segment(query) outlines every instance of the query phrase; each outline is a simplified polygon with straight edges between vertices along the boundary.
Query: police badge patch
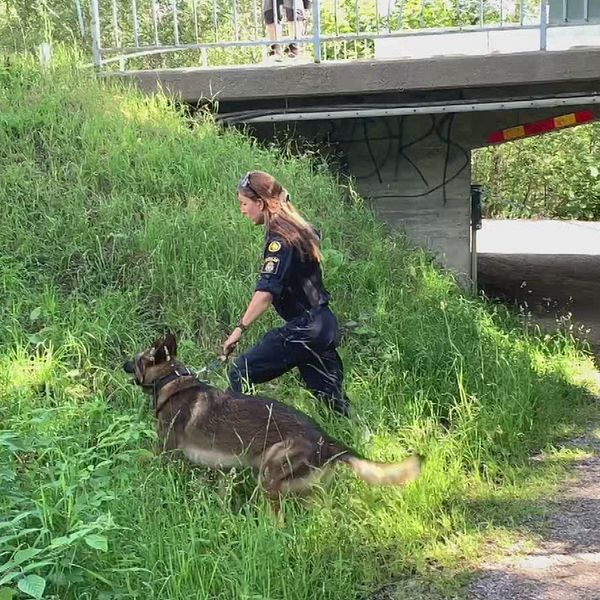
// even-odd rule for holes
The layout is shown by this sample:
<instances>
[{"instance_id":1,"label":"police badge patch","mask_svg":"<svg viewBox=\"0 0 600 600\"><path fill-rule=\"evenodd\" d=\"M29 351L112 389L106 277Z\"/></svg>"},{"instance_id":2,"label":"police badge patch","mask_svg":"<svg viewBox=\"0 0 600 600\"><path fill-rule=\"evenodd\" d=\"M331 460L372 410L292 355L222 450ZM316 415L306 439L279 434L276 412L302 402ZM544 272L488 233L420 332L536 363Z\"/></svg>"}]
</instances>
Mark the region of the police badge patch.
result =
<instances>
[{"instance_id":1,"label":"police badge patch","mask_svg":"<svg viewBox=\"0 0 600 600\"><path fill-rule=\"evenodd\" d=\"M263 267L261 273L268 274L276 274L279 266L280 260L276 257L267 257L264 261Z\"/></svg>"}]
</instances>

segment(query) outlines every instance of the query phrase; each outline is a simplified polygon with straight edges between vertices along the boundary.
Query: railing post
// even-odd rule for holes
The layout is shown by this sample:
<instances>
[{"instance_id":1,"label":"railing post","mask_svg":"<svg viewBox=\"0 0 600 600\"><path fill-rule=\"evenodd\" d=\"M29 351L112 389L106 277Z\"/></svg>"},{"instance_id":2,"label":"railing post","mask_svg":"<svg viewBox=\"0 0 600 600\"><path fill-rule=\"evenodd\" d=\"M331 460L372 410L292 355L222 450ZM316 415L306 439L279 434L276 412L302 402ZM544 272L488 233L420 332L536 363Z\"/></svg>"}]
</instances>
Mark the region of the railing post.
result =
<instances>
[{"instance_id":1,"label":"railing post","mask_svg":"<svg viewBox=\"0 0 600 600\"><path fill-rule=\"evenodd\" d=\"M545 51L547 48L547 31L548 11L547 0L541 0L540 19L540 50Z\"/></svg>"},{"instance_id":2,"label":"railing post","mask_svg":"<svg viewBox=\"0 0 600 600\"><path fill-rule=\"evenodd\" d=\"M91 29L92 39L92 52L94 65L100 67L102 63L101 48L100 18L98 0L91 0L91 15L92 25Z\"/></svg>"},{"instance_id":3,"label":"railing post","mask_svg":"<svg viewBox=\"0 0 600 600\"><path fill-rule=\"evenodd\" d=\"M77 14L81 37L84 38L85 36L85 25L82 8L81 5L80 0L75 0L75 3Z\"/></svg>"},{"instance_id":4,"label":"railing post","mask_svg":"<svg viewBox=\"0 0 600 600\"><path fill-rule=\"evenodd\" d=\"M320 0L313 0L313 34L314 56L314 63L320 63L322 56L321 35Z\"/></svg>"},{"instance_id":5,"label":"railing post","mask_svg":"<svg viewBox=\"0 0 600 600\"><path fill-rule=\"evenodd\" d=\"M177 0L172 0L171 5L172 3L173 24L175 45L179 45L179 26L178 19Z\"/></svg>"},{"instance_id":6,"label":"railing post","mask_svg":"<svg viewBox=\"0 0 600 600\"><path fill-rule=\"evenodd\" d=\"M134 40L136 47L140 47L139 32L139 23L137 7L137 0L132 0L132 12L133 28Z\"/></svg>"}]
</instances>

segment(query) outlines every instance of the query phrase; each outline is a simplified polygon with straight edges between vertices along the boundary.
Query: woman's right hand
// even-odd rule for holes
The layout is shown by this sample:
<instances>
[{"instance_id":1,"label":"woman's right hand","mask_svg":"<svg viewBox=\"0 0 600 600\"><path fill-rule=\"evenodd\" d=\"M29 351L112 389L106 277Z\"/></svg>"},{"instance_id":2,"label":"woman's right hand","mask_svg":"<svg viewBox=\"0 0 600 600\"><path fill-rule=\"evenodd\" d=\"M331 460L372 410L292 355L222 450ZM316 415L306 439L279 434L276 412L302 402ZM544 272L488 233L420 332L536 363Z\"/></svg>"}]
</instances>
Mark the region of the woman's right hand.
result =
<instances>
[{"instance_id":1,"label":"woman's right hand","mask_svg":"<svg viewBox=\"0 0 600 600\"><path fill-rule=\"evenodd\" d=\"M223 352L225 361L233 351L238 343L242 336L242 330L238 327L236 327L225 342L223 346Z\"/></svg>"}]
</instances>

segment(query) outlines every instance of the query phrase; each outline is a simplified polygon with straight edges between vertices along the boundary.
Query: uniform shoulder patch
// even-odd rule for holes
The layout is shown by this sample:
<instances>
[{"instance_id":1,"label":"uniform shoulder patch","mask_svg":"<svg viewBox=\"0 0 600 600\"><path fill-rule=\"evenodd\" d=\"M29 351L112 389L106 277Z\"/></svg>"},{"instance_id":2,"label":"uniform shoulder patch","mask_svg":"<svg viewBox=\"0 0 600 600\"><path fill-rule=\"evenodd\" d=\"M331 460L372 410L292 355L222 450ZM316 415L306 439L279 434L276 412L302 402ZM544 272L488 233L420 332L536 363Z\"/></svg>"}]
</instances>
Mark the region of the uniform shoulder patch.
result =
<instances>
[{"instance_id":1,"label":"uniform shoulder patch","mask_svg":"<svg viewBox=\"0 0 600 600\"><path fill-rule=\"evenodd\" d=\"M279 267L280 261L278 257L267 257L264 261L261 273L266 274L276 274Z\"/></svg>"},{"instance_id":2,"label":"uniform shoulder patch","mask_svg":"<svg viewBox=\"0 0 600 600\"><path fill-rule=\"evenodd\" d=\"M278 252L281 248L281 243L277 241L271 241L268 246L268 251L274 253Z\"/></svg>"}]
</instances>

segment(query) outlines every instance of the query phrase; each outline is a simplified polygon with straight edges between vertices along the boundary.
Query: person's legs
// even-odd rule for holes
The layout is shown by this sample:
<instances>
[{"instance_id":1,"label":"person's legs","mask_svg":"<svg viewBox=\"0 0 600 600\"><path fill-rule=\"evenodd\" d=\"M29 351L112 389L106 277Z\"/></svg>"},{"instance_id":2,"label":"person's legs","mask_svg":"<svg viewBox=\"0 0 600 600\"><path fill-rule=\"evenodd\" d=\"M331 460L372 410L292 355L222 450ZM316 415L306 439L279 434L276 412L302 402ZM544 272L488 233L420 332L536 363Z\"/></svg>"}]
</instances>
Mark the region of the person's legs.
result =
<instances>
[{"instance_id":1,"label":"person's legs","mask_svg":"<svg viewBox=\"0 0 600 600\"><path fill-rule=\"evenodd\" d=\"M281 21L280 12L283 4L283 0L263 0L263 16L268 39L274 42L268 49L268 56L273 56L276 60L283 59L283 52L281 46L276 40L281 40L280 21Z\"/></svg>"},{"instance_id":2,"label":"person's legs","mask_svg":"<svg viewBox=\"0 0 600 600\"><path fill-rule=\"evenodd\" d=\"M337 319L328 306L323 306L311 311L310 315L302 319L298 319L286 326L283 330L287 352L296 357L294 361L307 388L318 398L335 411L341 414L350 415L350 405L349 400L343 392L343 381L344 377L342 361L336 349L339 342L339 333Z\"/></svg>"},{"instance_id":3,"label":"person's legs","mask_svg":"<svg viewBox=\"0 0 600 600\"><path fill-rule=\"evenodd\" d=\"M300 374L306 386L316 397L324 402L330 408L341 415L350 416L350 400L343 391L343 365L340 357L335 348L330 348L320 352L314 351L306 354L305 361L298 364Z\"/></svg>"},{"instance_id":4,"label":"person's legs","mask_svg":"<svg viewBox=\"0 0 600 600\"><path fill-rule=\"evenodd\" d=\"M296 365L295 357L284 349L285 339L277 328L270 331L251 349L234 360L229 372L230 389L237 392L242 392L244 384L264 383L273 379L292 369Z\"/></svg>"},{"instance_id":5,"label":"person's legs","mask_svg":"<svg viewBox=\"0 0 600 600\"><path fill-rule=\"evenodd\" d=\"M343 390L343 381L344 377L342 361L336 349L337 339L337 321L329 309L323 308L311 317L300 318L268 333L251 349L235 359L229 373L230 389L239 392L243 391L244 381L248 384L263 383L276 378L297 366L302 379L309 390L335 412L346 416L350 416L350 402Z\"/></svg>"},{"instance_id":6,"label":"person's legs","mask_svg":"<svg viewBox=\"0 0 600 600\"><path fill-rule=\"evenodd\" d=\"M286 14L286 18L289 24L291 37L297 39L305 36L306 12L310 6L309 0L283 0L283 4ZM298 44L293 42L289 44L286 50L291 58L295 58L301 56L302 52Z\"/></svg>"}]
</instances>

